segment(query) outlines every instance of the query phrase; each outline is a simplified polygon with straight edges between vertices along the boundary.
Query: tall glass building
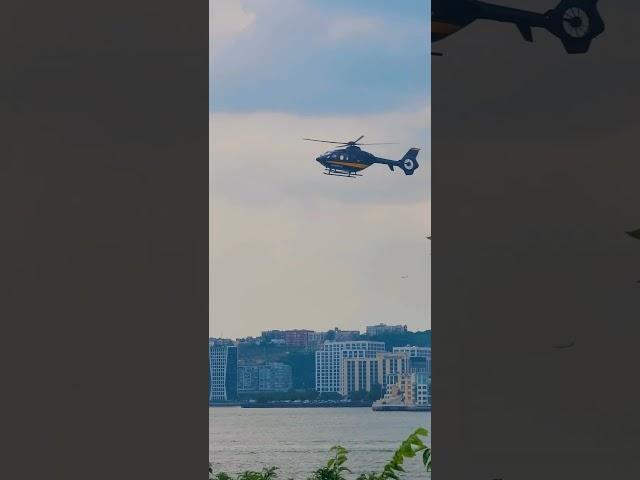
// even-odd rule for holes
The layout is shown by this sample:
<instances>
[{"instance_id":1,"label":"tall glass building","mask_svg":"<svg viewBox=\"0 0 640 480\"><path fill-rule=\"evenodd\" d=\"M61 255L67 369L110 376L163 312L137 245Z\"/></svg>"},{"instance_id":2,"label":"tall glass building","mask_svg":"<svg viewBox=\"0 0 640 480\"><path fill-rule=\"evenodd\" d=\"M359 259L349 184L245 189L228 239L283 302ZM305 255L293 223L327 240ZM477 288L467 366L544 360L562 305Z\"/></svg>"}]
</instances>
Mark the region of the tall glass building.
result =
<instances>
[{"instance_id":1,"label":"tall glass building","mask_svg":"<svg viewBox=\"0 0 640 480\"><path fill-rule=\"evenodd\" d=\"M219 345L209 342L209 403L220 401L229 401L237 399L238 369L238 353L237 346Z\"/></svg>"}]
</instances>

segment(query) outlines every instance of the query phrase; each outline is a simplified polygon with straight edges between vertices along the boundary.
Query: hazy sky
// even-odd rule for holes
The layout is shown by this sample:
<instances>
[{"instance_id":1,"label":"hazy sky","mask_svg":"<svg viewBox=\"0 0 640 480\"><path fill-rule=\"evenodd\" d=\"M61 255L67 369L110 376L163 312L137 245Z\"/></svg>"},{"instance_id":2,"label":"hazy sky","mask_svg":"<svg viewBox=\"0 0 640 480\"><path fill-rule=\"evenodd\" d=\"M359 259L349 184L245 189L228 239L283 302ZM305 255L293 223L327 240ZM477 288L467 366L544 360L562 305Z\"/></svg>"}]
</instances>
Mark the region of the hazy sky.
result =
<instances>
[{"instance_id":1,"label":"hazy sky","mask_svg":"<svg viewBox=\"0 0 640 480\"><path fill-rule=\"evenodd\" d=\"M429 2L408 0L401 5L385 1L344 2L323 0L217 0L210 3L211 70L210 75L210 335L232 337L259 334L261 330L276 328L358 328L378 322L407 324L412 330L430 328L430 246L425 236L430 234L430 109ZM330 146L300 140L304 137L350 140L364 134L367 141L400 143L369 148L372 153L397 160L412 146L420 147L419 168L412 177L376 164L356 180L325 176L314 158Z\"/></svg>"}]
</instances>

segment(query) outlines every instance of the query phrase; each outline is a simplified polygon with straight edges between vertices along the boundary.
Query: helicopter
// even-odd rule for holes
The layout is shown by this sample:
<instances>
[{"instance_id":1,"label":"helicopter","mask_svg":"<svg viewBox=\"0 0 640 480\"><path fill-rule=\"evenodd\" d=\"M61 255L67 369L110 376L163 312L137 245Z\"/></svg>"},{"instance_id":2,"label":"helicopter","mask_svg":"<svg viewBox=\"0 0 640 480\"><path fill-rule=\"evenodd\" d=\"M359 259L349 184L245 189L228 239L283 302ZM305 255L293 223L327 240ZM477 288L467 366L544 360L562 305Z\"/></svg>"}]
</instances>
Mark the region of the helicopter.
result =
<instances>
[{"instance_id":1,"label":"helicopter","mask_svg":"<svg viewBox=\"0 0 640 480\"><path fill-rule=\"evenodd\" d=\"M455 33L478 19L491 20L515 24L526 42L533 42L532 27L544 28L561 40L567 53L572 54L586 53L593 39L605 31L604 23L596 7L598 0L561 0L557 7L544 13L540 13L498 5L477 0L432 0L432 17L431 21L432 35L432 43L439 41ZM432 55L442 56L441 52Z\"/></svg>"},{"instance_id":2,"label":"helicopter","mask_svg":"<svg viewBox=\"0 0 640 480\"><path fill-rule=\"evenodd\" d=\"M630 231L626 232L627 234L633 238L640 240L640 229L636 229L638 230Z\"/></svg>"},{"instance_id":3,"label":"helicopter","mask_svg":"<svg viewBox=\"0 0 640 480\"><path fill-rule=\"evenodd\" d=\"M387 165L392 172L396 166L399 168L407 175L412 175L418 167L417 156L420 150L419 148L410 148L404 156L399 160L390 160L376 156L361 149L359 146L370 145L387 145L396 143L358 143L365 137L362 134L357 140L344 142L322 140L307 138L302 140L334 144L344 147L331 150L320 155L316 159L325 169L324 174L329 175L340 176L352 178L363 175L357 173L368 167L375 163Z\"/></svg>"}]
</instances>

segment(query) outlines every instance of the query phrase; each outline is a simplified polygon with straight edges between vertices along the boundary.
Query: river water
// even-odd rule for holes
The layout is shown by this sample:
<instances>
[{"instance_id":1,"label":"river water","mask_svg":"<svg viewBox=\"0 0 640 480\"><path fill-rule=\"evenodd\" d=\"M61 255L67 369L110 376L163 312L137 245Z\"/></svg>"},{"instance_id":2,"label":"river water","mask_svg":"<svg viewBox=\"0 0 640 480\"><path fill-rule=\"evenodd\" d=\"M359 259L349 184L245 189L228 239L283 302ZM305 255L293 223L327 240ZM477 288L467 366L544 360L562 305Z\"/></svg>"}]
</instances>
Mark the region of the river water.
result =
<instances>
[{"instance_id":1,"label":"river water","mask_svg":"<svg viewBox=\"0 0 640 480\"><path fill-rule=\"evenodd\" d=\"M213 464L214 472L238 473L247 470L258 470L266 466L278 466L278 477L283 480L305 480L313 470L326 463L331 445L340 444L349 450L347 466L356 474L380 470L391 457L393 452L405 438L417 428L426 427L430 433L431 413L419 412L374 412L369 408L321 408L243 409L239 407L209 407L209 461ZM404 479L411 480L430 478L425 472L421 460L416 458L406 460Z\"/></svg>"}]
</instances>

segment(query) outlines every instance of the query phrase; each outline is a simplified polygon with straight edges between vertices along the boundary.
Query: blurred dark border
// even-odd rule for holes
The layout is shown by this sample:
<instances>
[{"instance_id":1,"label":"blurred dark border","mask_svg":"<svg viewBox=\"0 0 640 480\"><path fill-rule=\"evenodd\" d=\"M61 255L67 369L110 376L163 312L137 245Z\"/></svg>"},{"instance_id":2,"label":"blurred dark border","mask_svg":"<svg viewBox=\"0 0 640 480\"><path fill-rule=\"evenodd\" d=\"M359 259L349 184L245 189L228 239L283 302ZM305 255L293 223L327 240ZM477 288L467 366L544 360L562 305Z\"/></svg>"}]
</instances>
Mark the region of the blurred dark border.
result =
<instances>
[{"instance_id":1,"label":"blurred dark border","mask_svg":"<svg viewBox=\"0 0 640 480\"><path fill-rule=\"evenodd\" d=\"M0 122L2 135L0 162L1 256L1 368L3 459L0 466L1 478L39 479L194 478L205 474L207 453L207 404L204 390L208 305L208 11L207 1L119 0L99 3L63 0L27 2L5 1L0 9Z\"/></svg>"},{"instance_id":2,"label":"blurred dark border","mask_svg":"<svg viewBox=\"0 0 640 480\"><path fill-rule=\"evenodd\" d=\"M515 26L480 21L434 47L445 56L432 58L433 252L432 287L435 468L434 478L459 479L640 479L640 432L639 385L635 378L640 355L637 345L640 334L640 243L625 232L640 228L638 129L640 65L637 61L639 41L634 19L640 18L640 4L629 0L599 1L599 7L607 27L586 55L567 55L558 39L541 30L534 30L534 43L524 42ZM500 4L543 11L555 6L555 1L502 0Z\"/></svg>"}]
</instances>

